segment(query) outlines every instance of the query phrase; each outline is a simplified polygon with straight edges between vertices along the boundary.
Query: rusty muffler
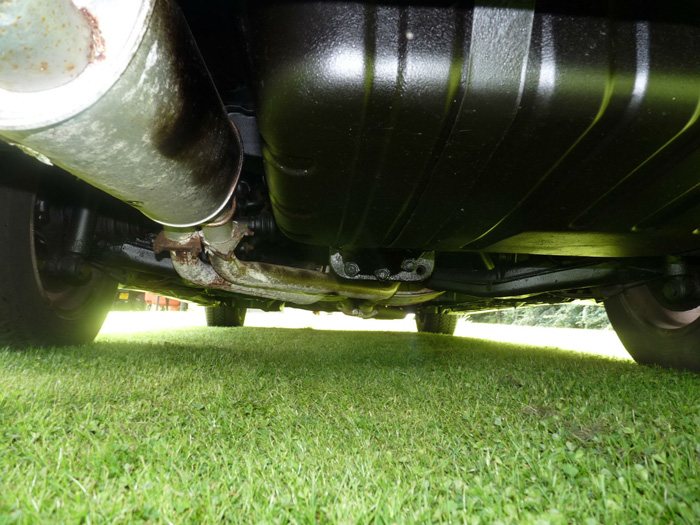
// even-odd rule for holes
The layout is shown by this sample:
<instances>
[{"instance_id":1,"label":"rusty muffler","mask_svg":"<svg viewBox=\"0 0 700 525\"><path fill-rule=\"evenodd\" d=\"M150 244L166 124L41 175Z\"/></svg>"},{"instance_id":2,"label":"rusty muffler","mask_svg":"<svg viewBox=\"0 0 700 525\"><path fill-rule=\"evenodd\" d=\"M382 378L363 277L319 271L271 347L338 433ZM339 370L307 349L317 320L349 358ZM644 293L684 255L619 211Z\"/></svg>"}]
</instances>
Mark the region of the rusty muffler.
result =
<instances>
[{"instance_id":1,"label":"rusty muffler","mask_svg":"<svg viewBox=\"0 0 700 525\"><path fill-rule=\"evenodd\" d=\"M230 199L242 164L242 148L238 132L229 120L183 16L171 0L0 0L0 137L47 163L55 164L104 191L136 207L153 220L172 227L186 227L204 224L217 216Z\"/></svg>"}]
</instances>

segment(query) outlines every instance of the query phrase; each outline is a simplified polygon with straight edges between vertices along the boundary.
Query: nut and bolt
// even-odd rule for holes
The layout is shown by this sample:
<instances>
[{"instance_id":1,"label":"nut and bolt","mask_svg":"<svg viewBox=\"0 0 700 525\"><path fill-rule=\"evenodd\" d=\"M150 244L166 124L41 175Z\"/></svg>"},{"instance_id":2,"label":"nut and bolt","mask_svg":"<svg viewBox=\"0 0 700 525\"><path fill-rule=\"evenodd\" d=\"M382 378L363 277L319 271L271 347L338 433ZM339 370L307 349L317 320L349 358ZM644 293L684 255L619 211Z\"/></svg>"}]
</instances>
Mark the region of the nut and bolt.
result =
<instances>
[{"instance_id":1,"label":"nut and bolt","mask_svg":"<svg viewBox=\"0 0 700 525\"><path fill-rule=\"evenodd\" d=\"M407 259L402 262L402 269L408 272L411 272L415 270L416 265L416 261L413 259Z\"/></svg>"},{"instance_id":2,"label":"nut and bolt","mask_svg":"<svg viewBox=\"0 0 700 525\"><path fill-rule=\"evenodd\" d=\"M356 263L352 262L347 262L349 263L345 263L344 268L345 273L350 277L354 277L360 273L360 269L358 265Z\"/></svg>"},{"instance_id":3,"label":"nut and bolt","mask_svg":"<svg viewBox=\"0 0 700 525\"><path fill-rule=\"evenodd\" d=\"M380 280L383 281L387 279L391 276L391 272L387 269L385 268L381 268L383 269L380 269L375 272L375 276Z\"/></svg>"}]
</instances>

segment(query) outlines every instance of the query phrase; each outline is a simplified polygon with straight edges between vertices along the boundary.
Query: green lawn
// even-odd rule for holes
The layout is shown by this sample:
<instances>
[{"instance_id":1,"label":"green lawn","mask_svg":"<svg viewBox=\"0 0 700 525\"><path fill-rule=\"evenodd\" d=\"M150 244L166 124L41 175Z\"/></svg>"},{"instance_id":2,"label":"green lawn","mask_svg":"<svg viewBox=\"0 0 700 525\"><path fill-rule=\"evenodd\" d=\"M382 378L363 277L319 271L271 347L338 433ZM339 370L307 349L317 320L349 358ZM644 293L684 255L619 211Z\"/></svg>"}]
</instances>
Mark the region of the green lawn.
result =
<instances>
[{"instance_id":1,"label":"green lawn","mask_svg":"<svg viewBox=\"0 0 700 525\"><path fill-rule=\"evenodd\" d=\"M326 523L461 522L699 522L700 511L700 377L687 373L646 368L608 358L501 343L407 333L330 332L265 328L195 329L102 337L86 347L23 352L0 350L0 522L173 522L217 521Z\"/></svg>"}]
</instances>

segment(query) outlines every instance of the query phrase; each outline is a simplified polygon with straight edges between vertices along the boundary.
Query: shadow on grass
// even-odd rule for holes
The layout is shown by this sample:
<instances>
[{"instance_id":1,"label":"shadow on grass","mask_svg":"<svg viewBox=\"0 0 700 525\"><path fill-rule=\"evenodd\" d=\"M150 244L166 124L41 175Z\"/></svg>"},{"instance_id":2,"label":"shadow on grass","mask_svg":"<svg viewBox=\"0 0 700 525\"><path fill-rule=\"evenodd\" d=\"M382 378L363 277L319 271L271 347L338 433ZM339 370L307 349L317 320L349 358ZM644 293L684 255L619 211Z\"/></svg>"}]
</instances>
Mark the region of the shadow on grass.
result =
<instances>
[{"instance_id":1,"label":"shadow on grass","mask_svg":"<svg viewBox=\"0 0 700 525\"><path fill-rule=\"evenodd\" d=\"M24 352L17 366L42 367L52 362L63 370L72 368L81 370L92 369L97 373L118 369L123 373L150 375L186 371L191 380L204 382L242 374L294 378L315 381L333 380L342 377L360 386L365 376L378 380L399 374L409 380L422 380L431 375L447 376L455 383L470 382L495 391L536 391L566 398L572 392L585 397L587 392L597 395L602 387L610 396L625 400L624 392L635 391L634 400L658 396L659 391L677 388L680 393L688 382L697 383L698 376L691 373L640 366L627 361L557 349L473 339L400 332L344 332L303 329L252 328L195 328L124 335L108 335L89 345Z\"/></svg>"},{"instance_id":2,"label":"shadow on grass","mask_svg":"<svg viewBox=\"0 0 700 525\"><path fill-rule=\"evenodd\" d=\"M199 363L210 360L214 363L254 363L284 370L311 365L349 366L369 364L382 367L411 367L435 364L445 365L496 366L507 364L511 367L536 366L555 369L577 367L606 368L610 370L631 371L645 370L635 364L606 357L547 347L427 334L400 332L353 331L349 332L308 329L258 328L194 328L123 335L104 335L94 344L81 347L80 352L87 359L114 353L123 357L149 358L156 362L172 364Z\"/></svg>"},{"instance_id":3,"label":"shadow on grass","mask_svg":"<svg viewBox=\"0 0 700 525\"><path fill-rule=\"evenodd\" d=\"M349 332L250 327L233 329L204 327L121 335L107 335L88 345L69 347L0 353L0 367L9 360L14 371L33 370L52 380L58 370L62 376L109 377L121 382L130 376L145 378L181 377L193 392L217 382L232 383L254 377L288 381L303 381L315 397L341 380L349 391L362 391L371 382L381 396L407 390L405 384L422 381L443 391L474 386L492 397L505 396L540 405L561 400L579 404L603 397L631 410L643 404L657 402L661 391L668 400L675 396L692 402L692 392L700 389L700 376L687 372L640 366L628 361L558 349L447 336L398 332Z\"/></svg>"}]
</instances>

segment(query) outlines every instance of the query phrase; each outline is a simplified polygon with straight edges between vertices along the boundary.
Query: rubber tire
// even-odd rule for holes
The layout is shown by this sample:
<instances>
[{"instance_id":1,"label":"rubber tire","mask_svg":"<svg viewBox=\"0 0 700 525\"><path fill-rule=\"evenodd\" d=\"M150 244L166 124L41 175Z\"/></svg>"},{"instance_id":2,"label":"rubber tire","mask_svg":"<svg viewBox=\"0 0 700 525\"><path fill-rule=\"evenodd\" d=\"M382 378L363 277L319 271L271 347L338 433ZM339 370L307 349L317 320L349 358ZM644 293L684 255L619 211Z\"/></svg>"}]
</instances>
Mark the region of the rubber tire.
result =
<instances>
[{"instance_id":1,"label":"rubber tire","mask_svg":"<svg viewBox=\"0 0 700 525\"><path fill-rule=\"evenodd\" d=\"M609 319L619 338L632 358L640 364L657 365L664 367L700 371L700 307L684 311L674 311L662 306L647 286L645 285L627 289L608 298L604 303Z\"/></svg>"},{"instance_id":2,"label":"rubber tire","mask_svg":"<svg viewBox=\"0 0 700 525\"><path fill-rule=\"evenodd\" d=\"M415 315L416 326L419 333L428 333L450 335L454 334L459 318L458 316L448 314L428 313L420 313L420 312Z\"/></svg>"},{"instance_id":3,"label":"rubber tire","mask_svg":"<svg viewBox=\"0 0 700 525\"><path fill-rule=\"evenodd\" d=\"M84 285L63 285L60 290L49 295L42 284L36 255L34 221L37 180L34 176L34 168L24 162L4 163L3 170L11 169L10 177L1 181L0 190L0 245L2 249L0 260L0 346L23 347L72 345L90 342L95 338L115 300L118 283L96 269L92 269L92 279ZM34 159L27 159L32 163L38 164Z\"/></svg>"},{"instance_id":4,"label":"rubber tire","mask_svg":"<svg viewBox=\"0 0 700 525\"><path fill-rule=\"evenodd\" d=\"M214 327L243 327L247 311L247 308L233 307L222 305L223 306L211 307L205 307L205 315L207 326Z\"/></svg>"}]
</instances>

